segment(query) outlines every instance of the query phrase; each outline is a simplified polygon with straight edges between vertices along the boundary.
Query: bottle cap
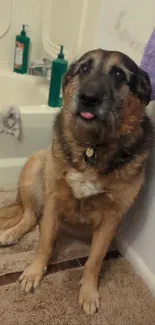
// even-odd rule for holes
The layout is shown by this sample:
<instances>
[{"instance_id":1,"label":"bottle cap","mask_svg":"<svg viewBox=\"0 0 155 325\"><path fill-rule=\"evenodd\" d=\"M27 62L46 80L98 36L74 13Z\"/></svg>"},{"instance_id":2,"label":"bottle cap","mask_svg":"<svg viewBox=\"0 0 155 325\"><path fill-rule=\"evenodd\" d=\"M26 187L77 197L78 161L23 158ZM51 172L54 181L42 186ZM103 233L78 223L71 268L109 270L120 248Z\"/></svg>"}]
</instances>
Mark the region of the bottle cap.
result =
<instances>
[{"instance_id":1,"label":"bottle cap","mask_svg":"<svg viewBox=\"0 0 155 325\"><path fill-rule=\"evenodd\" d=\"M22 24L22 28L21 33L22 36L26 36L25 26L29 27L30 26L26 24Z\"/></svg>"},{"instance_id":2,"label":"bottle cap","mask_svg":"<svg viewBox=\"0 0 155 325\"><path fill-rule=\"evenodd\" d=\"M62 45L60 45L60 51L58 55L59 60L60 59L64 59L64 55L63 50L64 46Z\"/></svg>"}]
</instances>

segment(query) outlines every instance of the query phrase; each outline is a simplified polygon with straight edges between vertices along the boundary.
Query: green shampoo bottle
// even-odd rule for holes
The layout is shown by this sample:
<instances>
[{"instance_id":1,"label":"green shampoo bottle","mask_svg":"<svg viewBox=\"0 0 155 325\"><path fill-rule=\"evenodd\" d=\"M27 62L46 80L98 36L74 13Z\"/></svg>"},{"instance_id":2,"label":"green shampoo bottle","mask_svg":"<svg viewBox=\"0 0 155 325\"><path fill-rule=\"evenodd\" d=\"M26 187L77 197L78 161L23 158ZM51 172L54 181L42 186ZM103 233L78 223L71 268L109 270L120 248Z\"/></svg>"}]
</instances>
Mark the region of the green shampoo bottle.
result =
<instances>
[{"instance_id":1,"label":"green shampoo bottle","mask_svg":"<svg viewBox=\"0 0 155 325\"><path fill-rule=\"evenodd\" d=\"M28 67L28 56L29 52L30 38L26 35L25 26L27 25L22 25L22 29L20 35L17 35L16 38L15 54L14 63L14 72L20 73L22 74L27 73Z\"/></svg>"},{"instance_id":2,"label":"green shampoo bottle","mask_svg":"<svg viewBox=\"0 0 155 325\"><path fill-rule=\"evenodd\" d=\"M52 62L51 76L49 92L48 105L51 107L61 107L62 105L62 79L64 74L67 70L68 64L67 60L64 59L63 48L63 46L61 46L60 51L57 58Z\"/></svg>"}]
</instances>

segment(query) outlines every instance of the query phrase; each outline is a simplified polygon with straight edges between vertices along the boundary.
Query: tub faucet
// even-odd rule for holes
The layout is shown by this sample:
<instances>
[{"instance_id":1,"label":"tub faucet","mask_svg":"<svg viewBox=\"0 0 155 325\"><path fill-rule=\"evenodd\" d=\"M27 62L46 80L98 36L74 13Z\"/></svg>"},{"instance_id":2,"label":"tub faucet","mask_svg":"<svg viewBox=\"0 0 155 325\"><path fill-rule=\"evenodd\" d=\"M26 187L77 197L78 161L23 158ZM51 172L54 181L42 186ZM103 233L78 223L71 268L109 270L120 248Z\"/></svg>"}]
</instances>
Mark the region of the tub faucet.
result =
<instances>
[{"instance_id":1,"label":"tub faucet","mask_svg":"<svg viewBox=\"0 0 155 325\"><path fill-rule=\"evenodd\" d=\"M29 68L29 72L27 72L31 75L38 76L42 76L48 79L49 81L50 79L51 73L51 69L52 61L46 58L41 59L43 60L37 60L31 63Z\"/></svg>"}]
</instances>

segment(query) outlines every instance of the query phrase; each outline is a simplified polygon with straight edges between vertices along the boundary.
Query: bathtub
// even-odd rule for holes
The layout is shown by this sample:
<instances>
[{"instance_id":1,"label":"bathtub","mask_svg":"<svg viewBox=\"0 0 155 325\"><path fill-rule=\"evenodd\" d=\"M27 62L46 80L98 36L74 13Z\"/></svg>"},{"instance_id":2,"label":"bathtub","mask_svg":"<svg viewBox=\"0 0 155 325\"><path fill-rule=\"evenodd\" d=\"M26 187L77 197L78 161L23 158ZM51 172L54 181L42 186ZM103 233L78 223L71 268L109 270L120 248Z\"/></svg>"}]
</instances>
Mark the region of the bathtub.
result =
<instances>
[{"instance_id":1,"label":"bathtub","mask_svg":"<svg viewBox=\"0 0 155 325\"><path fill-rule=\"evenodd\" d=\"M47 106L49 82L43 78L27 75L22 75L11 72L1 71L0 74L0 109L6 105L15 104L20 108L21 116L21 136L19 141L13 136L8 134L0 133L0 187L6 188L8 187L14 187L17 185L18 177L20 171L27 158L35 151L48 146L51 141L53 124L56 116L59 110L58 108L52 108Z\"/></svg>"}]
</instances>

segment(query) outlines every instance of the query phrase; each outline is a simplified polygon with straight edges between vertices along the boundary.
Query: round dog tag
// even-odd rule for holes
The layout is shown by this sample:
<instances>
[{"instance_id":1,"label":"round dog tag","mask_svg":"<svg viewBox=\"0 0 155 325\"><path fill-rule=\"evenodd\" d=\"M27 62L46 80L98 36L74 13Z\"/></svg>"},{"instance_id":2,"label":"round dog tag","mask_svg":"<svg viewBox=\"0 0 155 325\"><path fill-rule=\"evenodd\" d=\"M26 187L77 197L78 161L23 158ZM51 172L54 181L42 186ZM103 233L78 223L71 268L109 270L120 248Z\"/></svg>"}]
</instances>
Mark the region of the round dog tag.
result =
<instances>
[{"instance_id":1,"label":"round dog tag","mask_svg":"<svg viewBox=\"0 0 155 325\"><path fill-rule=\"evenodd\" d=\"M94 149L92 147L88 147L90 148L87 148L86 153L87 157L92 157L94 154Z\"/></svg>"}]
</instances>

